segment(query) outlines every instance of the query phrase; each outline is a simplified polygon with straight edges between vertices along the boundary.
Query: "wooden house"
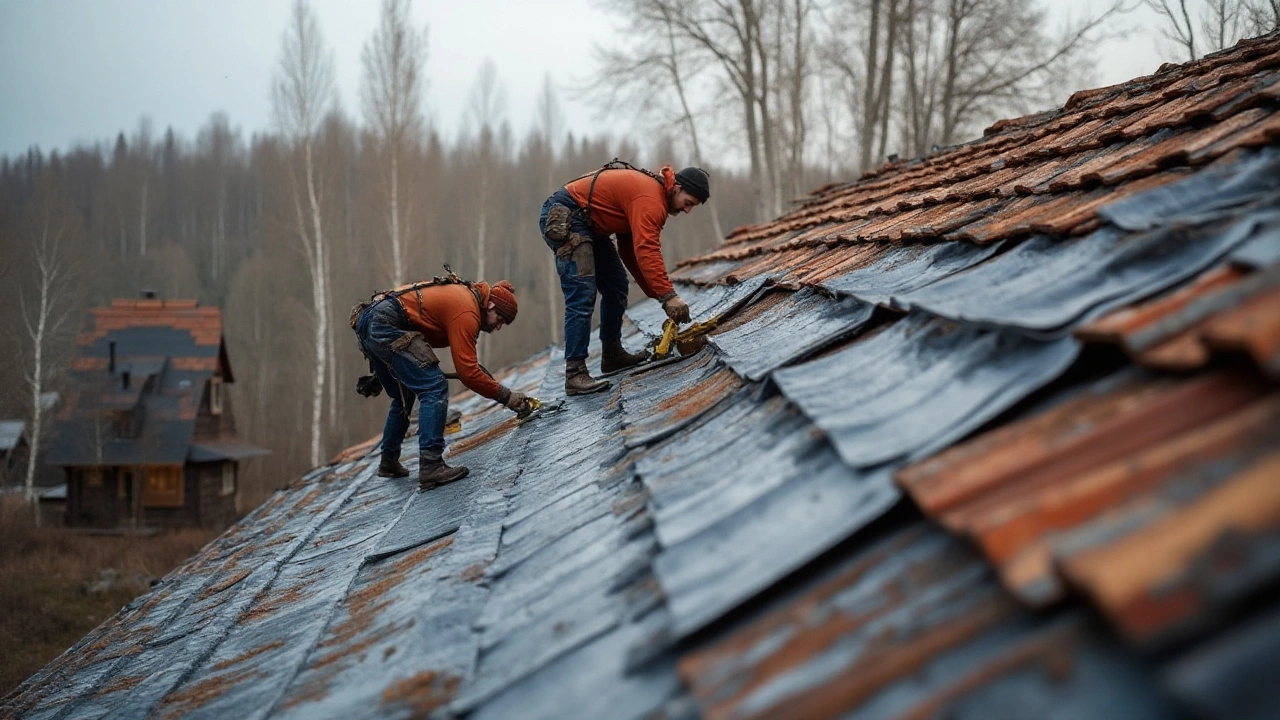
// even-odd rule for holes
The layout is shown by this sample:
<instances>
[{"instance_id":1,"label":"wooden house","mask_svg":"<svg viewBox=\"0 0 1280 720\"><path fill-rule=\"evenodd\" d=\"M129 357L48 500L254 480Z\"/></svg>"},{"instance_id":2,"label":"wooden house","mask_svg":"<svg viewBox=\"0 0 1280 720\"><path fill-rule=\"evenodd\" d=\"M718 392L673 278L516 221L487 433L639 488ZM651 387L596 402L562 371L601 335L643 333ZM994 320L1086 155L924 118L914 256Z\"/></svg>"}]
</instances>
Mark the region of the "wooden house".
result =
<instances>
[{"instance_id":1,"label":"wooden house","mask_svg":"<svg viewBox=\"0 0 1280 720\"><path fill-rule=\"evenodd\" d=\"M77 339L77 353L66 398L56 417L54 438L45 462L64 469L67 485L65 522L72 526L105 528L184 525L223 526L234 520L239 462L268 452L238 439L233 414L224 388L234 379L223 338L221 309L199 306L195 300L164 300L146 297L136 300L114 300L110 306L90 309L90 328Z\"/></svg>"}]
</instances>

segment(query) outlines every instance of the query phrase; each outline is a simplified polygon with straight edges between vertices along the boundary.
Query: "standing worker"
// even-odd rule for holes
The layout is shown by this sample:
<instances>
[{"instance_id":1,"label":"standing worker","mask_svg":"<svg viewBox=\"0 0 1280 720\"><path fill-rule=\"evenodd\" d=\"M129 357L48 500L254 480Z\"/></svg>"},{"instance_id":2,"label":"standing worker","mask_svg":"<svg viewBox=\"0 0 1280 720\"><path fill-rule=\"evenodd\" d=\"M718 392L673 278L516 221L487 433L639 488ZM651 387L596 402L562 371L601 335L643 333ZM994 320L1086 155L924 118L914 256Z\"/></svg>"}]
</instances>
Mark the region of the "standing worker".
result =
<instances>
[{"instance_id":1,"label":"standing worker","mask_svg":"<svg viewBox=\"0 0 1280 720\"><path fill-rule=\"evenodd\" d=\"M477 394L497 401L521 415L530 411L526 395L500 385L478 364L476 345L479 332L495 332L515 319L518 307L512 285L503 280L490 287L486 282L466 283L451 275L446 279L414 284L374 296L372 303L360 311L353 327L378 381L388 391L391 401L383 433L379 477L406 477L410 473L399 461L402 442L407 431L415 396L419 401L419 486L424 491L461 479L470 471L465 467L450 467L443 462L444 434L448 404L448 384L432 348L449 347L459 381Z\"/></svg>"},{"instance_id":2,"label":"standing worker","mask_svg":"<svg viewBox=\"0 0 1280 720\"><path fill-rule=\"evenodd\" d=\"M676 173L667 165L657 174L614 160L600 170L571 181L548 198L542 207L539 224L544 240L554 252L565 302L566 395L583 395L607 389L610 383L593 379L586 368L591 320L597 292L602 296L599 336L603 346L601 372L608 373L637 365L647 358L646 353L628 353L621 343L621 324L628 297L627 270L646 295L659 301L669 318L677 322L689 322L689 306L678 297L669 279L661 249L660 234L668 217L686 213L709 198L709 175L699 167L688 167ZM609 239L616 235L617 248Z\"/></svg>"}]
</instances>

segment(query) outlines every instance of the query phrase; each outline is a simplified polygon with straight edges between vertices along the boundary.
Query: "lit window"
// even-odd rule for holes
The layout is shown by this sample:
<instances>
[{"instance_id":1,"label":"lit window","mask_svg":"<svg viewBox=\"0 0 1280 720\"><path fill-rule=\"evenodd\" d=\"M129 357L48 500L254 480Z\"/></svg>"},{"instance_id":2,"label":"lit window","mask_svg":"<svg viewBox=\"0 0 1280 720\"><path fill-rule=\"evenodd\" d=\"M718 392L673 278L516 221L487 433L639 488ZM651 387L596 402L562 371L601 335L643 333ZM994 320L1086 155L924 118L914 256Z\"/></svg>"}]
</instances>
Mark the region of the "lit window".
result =
<instances>
[{"instance_id":1,"label":"lit window","mask_svg":"<svg viewBox=\"0 0 1280 720\"><path fill-rule=\"evenodd\" d=\"M235 493L235 467L234 463L227 462L222 465L222 473L221 496L227 496Z\"/></svg>"},{"instance_id":2,"label":"lit window","mask_svg":"<svg viewBox=\"0 0 1280 720\"><path fill-rule=\"evenodd\" d=\"M148 507L180 507L183 503L183 485L184 475L182 466L150 466L145 469L145 477L143 493L143 506Z\"/></svg>"},{"instance_id":3,"label":"lit window","mask_svg":"<svg viewBox=\"0 0 1280 720\"><path fill-rule=\"evenodd\" d=\"M223 408L223 380L219 377L215 376L210 379L209 392L209 399L210 411L212 415L221 415Z\"/></svg>"}]
</instances>

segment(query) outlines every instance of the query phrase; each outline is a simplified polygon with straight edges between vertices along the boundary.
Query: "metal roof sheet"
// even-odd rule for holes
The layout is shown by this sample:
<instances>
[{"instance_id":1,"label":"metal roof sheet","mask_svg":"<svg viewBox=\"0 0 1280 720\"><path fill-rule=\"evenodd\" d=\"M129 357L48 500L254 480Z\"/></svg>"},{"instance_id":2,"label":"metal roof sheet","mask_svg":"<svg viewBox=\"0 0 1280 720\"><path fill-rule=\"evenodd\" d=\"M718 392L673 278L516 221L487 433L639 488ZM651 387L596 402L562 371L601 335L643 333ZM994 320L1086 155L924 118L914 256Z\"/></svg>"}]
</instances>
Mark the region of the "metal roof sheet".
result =
<instances>
[{"instance_id":1,"label":"metal roof sheet","mask_svg":"<svg viewBox=\"0 0 1280 720\"><path fill-rule=\"evenodd\" d=\"M766 309L749 323L712 335L709 339L725 362L740 376L750 381L760 381L775 369L813 352L833 341L856 331L870 319L873 308L868 304L851 299L835 300L805 287L775 306Z\"/></svg>"},{"instance_id":2,"label":"metal roof sheet","mask_svg":"<svg viewBox=\"0 0 1280 720\"><path fill-rule=\"evenodd\" d=\"M955 441L1063 372L1075 358L1079 343L1070 337L1052 341L1038 341L1013 332L962 325L915 311L879 333L855 341L840 350L813 361L777 371L773 376L784 393L830 438L843 460L852 467L865 467L904 457Z\"/></svg>"},{"instance_id":3,"label":"metal roof sheet","mask_svg":"<svg viewBox=\"0 0 1280 720\"><path fill-rule=\"evenodd\" d=\"M1153 692L1138 665L1122 655L1089 623L1077 617L1037 619L1004 597L982 564L961 543L936 530L916 523L848 556L818 580L799 589L751 624L683 655L679 668L705 718L845 718L930 717L945 709L953 717L1123 717L1165 718L1171 711Z\"/></svg>"},{"instance_id":4,"label":"metal roof sheet","mask_svg":"<svg viewBox=\"0 0 1280 720\"><path fill-rule=\"evenodd\" d=\"M1077 93L1062 110L996 123L982 139L823 188L779 221L736 231L723 248L685 263L672 275L698 319L721 322L701 353L626 372L607 393L567 399L567 410L520 426L490 401L459 395L462 431L449 436L449 459L473 468L467 480L420 495L411 482L375 477L376 442L361 443L294 483L0 703L0 714L45 718L113 715L465 717L1171 717L1189 707L1206 716L1235 716L1267 683L1275 580L1275 374L1280 326L1270 290L1215 310L1194 326L1207 366L1176 377L1134 371L1119 353L1083 352L1066 330L1121 298L1125 304L1188 283L1222 257L1270 242L1262 221L1274 204L1262 173L1271 154L1239 151L1280 142L1275 78L1280 75L1280 33L1113 88ZM877 329L849 341L864 312L808 288L832 282L899 309L943 288L959 322L921 311L876 313ZM506 381L547 401L561 398L564 360L557 349L514 368ZM663 311L649 300L630 309L632 345L661 331ZM175 361L173 370L212 373L222 355ZM1038 271L1031 259L1062 272L1036 288L1011 276ZM1132 232L1108 220L1106 205L1124 197L1127 222ZM1147 308L1156 323L1177 314L1158 299ZM85 372L102 373L106 356L85 358ZM1240 227L1238 239L1200 230Z\"/></svg>"},{"instance_id":5,"label":"metal roof sheet","mask_svg":"<svg viewBox=\"0 0 1280 720\"><path fill-rule=\"evenodd\" d=\"M896 246L871 264L846 274L823 281L822 286L830 291L855 297L867 303L906 308L897 298L986 260L1002 247L997 243L980 246L967 243L931 243Z\"/></svg>"}]
</instances>

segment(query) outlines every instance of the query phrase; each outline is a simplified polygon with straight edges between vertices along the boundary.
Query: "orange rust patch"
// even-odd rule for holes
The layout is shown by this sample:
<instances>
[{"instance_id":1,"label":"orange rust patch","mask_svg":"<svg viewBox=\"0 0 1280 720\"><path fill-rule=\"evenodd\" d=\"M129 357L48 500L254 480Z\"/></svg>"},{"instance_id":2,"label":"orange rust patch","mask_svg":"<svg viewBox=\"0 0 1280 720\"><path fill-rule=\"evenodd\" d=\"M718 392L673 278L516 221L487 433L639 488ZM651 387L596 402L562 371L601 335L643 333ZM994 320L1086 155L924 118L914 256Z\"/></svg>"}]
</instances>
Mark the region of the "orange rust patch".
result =
<instances>
[{"instance_id":1,"label":"orange rust patch","mask_svg":"<svg viewBox=\"0 0 1280 720\"><path fill-rule=\"evenodd\" d=\"M408 570L452 543L452 536L413 550L383 569L383 577L370 583L347 597L347 618L335 626L319 647L336 649L316 662L315 667L330 665L340 659L356 654L385 639L400 628L393 623L369 635L355 644L350 644L373 626L379 612L390 604L387 594L406 579Z\"/></svg>"},{"instance_id":2,"label":"orange rust patch","mask_svg":"<svg viewBox=\"0 0 1280 720\"><path fill-rule=\"evenodd\" d=\"M416 715L425 715L450 702L456 694L460 681L458 677L450 674L431 671L423 671L410 677L394 682L385 689L382 695L383 705L397 704L406 706L413 710Z\"/></svg>"},{"instance_id":3,"label":"orange rust patch","mask_svg":"<svg viewBox=\"0 0 1280 720\"><path fill-rule=\"evenodd\" d=\"M286 645L283 640L277 640L257 648L253 649L233 658L219 662L213 666L213 670L223 670L237 664L244 662L257 656Z\"/></svg>"},{"instance_id":4,"label":"orange rust patch","mask_svg":"<svg viewBox=\"0 0 1280 720\"><path fill-rule=\"evenodd\" d=\"M479 562L467 567L459 573L458 578L466 582L474 582L480 580L484 575L489 563L485 562Z\"/></svg>"},{"instance_id":5,"label":"orange rust patch","mask_svg":"<svg viewBox=\"0 0 1280 720\"><path fill-rule=\"evenodd\" d=\"M295 586L270 599L244 611L239 618L241 624L262 619L272 614L281 608L299 601L306 597L302 591L302 586Z\"/></svg>"},{"instance_id":6,"label":"orange rust patch","mask_svg":"<svg viewBox=\"0 0 1280 720\"><path fill-rule=\"evenodd\" d=\"M471 436L454 441L449 446L450 453L454 456L468 451L485 444L514 429L518 422L516 418L511 417L486 430Z\"/></svg>"},{"instance_id":7,"label":"orange rust patch","mask_svg":"<svg viewBox=\"0 0 1280 720\"><path fill-rule=\"evenodd\" d=\"M244 682L267 676L264 671L247 669L211 677L171 693L162 700L161 704L164 708L161 718L180 717L192 710L200 707L221 696L229 689Z\"/></svg>"},{"instance_id":8,"label":"orange rust patch","mask_svg":"<svg viewBox=\"0 0 1280 720\"><path fill-rule=\"evenodd\" d=\"M146 676L119 676L110 683L93 694L96 696L103 696L132 689L144 680Z\"/></svg>"},{"instance_id":9,"label":"orange rust patch","mask_svg":"<svg viewBox=\"0 0 1280 720\"><path fill-rule=\"evenodd\" d=\"M205 588L200 594L198 599L203 600L208 598L213 595L221 592L237 584L250 575L252 571L242 569L232 574L220 581Z\"/></svg>"},{"instance_id":10,"label":"orange rust patch","mask_svg":"<svg viewBox=\"0 0 1280 720\"><path fill-rule=\"evenodd\" d=\"M629 515L645 505L647 498L647 493L643 492L634 492L622 498L614 503L612 507L613 514L618 516Z\"/></svg>"},{"instance_id":11,"label":"orange rust patch","mask_svg":"<svg viewBox=\"0 0 1280 720\"><path fill-rule=\"evenodd\" d=\"M292 518L313 502L323 491L318 487L314 487L287 512L286 517Z\"/></svg>"}]
</instances>

